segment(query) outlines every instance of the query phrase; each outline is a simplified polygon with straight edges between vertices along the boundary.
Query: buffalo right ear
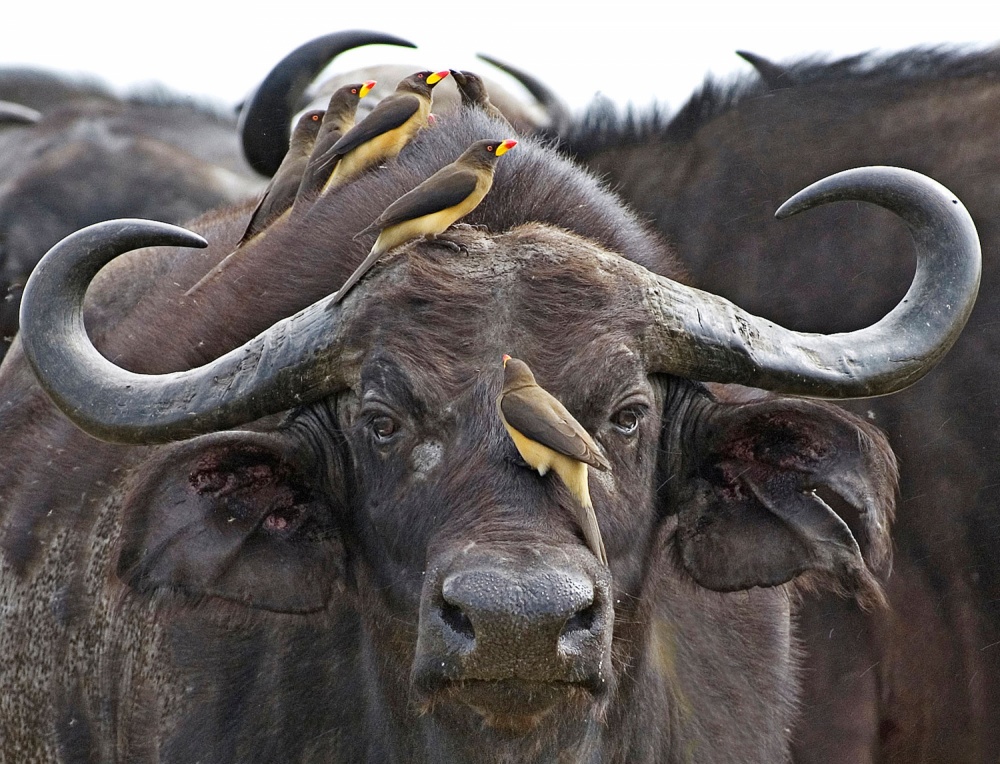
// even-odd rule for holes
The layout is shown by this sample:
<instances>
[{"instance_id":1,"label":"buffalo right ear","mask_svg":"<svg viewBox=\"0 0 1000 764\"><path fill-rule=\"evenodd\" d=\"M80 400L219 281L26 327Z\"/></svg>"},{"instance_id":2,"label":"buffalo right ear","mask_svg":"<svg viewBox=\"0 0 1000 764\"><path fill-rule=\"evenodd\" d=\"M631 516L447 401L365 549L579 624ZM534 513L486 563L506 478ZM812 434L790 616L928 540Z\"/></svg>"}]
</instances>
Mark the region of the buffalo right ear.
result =
<instances>
[{"instance_id":1,"label":"buffalo right ear","mask_svg":"<svg viewBox=\"0 0 1000 764\"><path fill-rule=\"evenodd\" d=\"M220 597L254 608L283 612L308 612L324 608L343 575L343 549L325 493L305 475L309 471L277 437L250 432L226 432L201 437L164 449L143 469L126 497L117 574L130 586L145 593L164 589L192 597Z\"/></svg>"},{"instance_id":2,"label":"buffalo right ear","mask_svg":"<svg viewBox=\"0 0 1000 764\"><path fill-rule=\"evenodd\" d=\"M770 398L747 403L730 404L713 402L706 405L695 433L679 452L685 454L684 476L671 502L678 516L676 543L682 565L700 585L716 591L730 591L782 584L806 572L839 588L859 594L863 602L879 602L882 593L871 572L887 560L890 546L889 529L896 487L896 463L885 437L875 428L836 406L802 399Z\"/></svg>"}]
</instances>

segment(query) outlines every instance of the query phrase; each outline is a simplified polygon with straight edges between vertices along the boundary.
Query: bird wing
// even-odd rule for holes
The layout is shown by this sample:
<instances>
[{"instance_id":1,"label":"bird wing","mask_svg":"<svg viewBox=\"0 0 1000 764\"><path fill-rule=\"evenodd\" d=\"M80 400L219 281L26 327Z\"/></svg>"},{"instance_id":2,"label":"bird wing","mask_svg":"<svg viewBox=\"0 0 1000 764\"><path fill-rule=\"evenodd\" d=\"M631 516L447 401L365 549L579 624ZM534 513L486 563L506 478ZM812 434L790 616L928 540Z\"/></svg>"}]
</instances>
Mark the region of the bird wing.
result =
<instances>
[{"instance_id":1,"label":"bird wing","mask_svg":"<svg viewBox=\"0 0 1000 764\"><path fill-rule=\"evenodd\" d=\"M418 96L410 94L400 94L397 98L390 97L380 102L366 118L352 128L330 148L329 155L343 155L378 136L402 125L416 113L420 107L420 100Z\"/></svg>"},{"instance_id":2,"label":"bird wing","mask_svg":"<svg viewBox=\"0 0 1000 764\"><path fill-rule=\"evenodd\" d=\"M252 214L245 231L239 242L243 244L267 227L276 219L289 208L294 200L302 177L298 167L293 166L284 168L284 172L279 171L266 191Z\"/></svg>"},{"instance_id":3,"label":"bird wing","mask_svg":"<svg viewBox=\"0 0 1000 764\"><path fill-rule=\"evenodd\" d=\"M446 166L388 206L376 222L377 227L383 228L451 208L459 204L471 195L475 189L478 179L475 172L461 167Z\"/></svg>"},{"instance_id":4,"label":"bird wing","mask_svg":"<svg viewBox=\"0 0 1000 764\"><path fill-rule=\"evenodd\" d=\"M610 466L590 436L560 402L541 388L536 386L510 391L504 394L500 404L502 412L509 425L525 436L557 452L602 470L607 470Z\"/></svg>"}]
</instances>

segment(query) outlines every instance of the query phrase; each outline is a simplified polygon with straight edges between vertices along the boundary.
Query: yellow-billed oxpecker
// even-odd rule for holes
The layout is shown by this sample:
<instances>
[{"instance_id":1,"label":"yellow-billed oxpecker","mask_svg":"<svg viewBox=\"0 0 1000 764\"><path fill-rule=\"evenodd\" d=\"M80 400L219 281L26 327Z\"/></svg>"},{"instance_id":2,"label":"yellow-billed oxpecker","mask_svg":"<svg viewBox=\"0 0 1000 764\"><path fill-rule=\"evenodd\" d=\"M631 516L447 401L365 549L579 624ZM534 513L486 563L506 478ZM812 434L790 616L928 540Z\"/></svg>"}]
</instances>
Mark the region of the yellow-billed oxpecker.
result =
<instances>
[{"instance_id":1,"label":"yellow-billed oxpecker","mask_svg":"<svg viewBox=\"0 0 1000 764\"><path fill-rule=\"evenodd\" d=\"M324 160L335 165L323 190L345 183L371 167L397 155L419 129L427 126L431 105L433 87L448 75L448 69L438 72L422 71L414 74L399 82L394 93L378 103L368 116L352 128L331 147Z\"/></svg>"},{"instance_id":2,"label":"yellow-billed oxpecker","mask_svg":"<svg viewBox=\"0 0 1000 764\"><path fill-rule=\"evenodd\" d=\"M313 149L303 173L296 197L296 202L301 199L311 200L318 196L329 177L333 166L333 159L327 155L330 150L355 124L355 118L360 99L364 98L376 85L376 81L370 80L365 82L349 84L337 89L331 96L318 134L315 140Z\"/></svg>"},{"instance_id":3,"label":"yellow-billed oxpecker","mask_svg":"<svg viewBox=\"0 0 1000 764\"><path fill-rule=\"evenodd\" d=\"M589 434L557 399L538 385L529 367L522 361L504 354L504 378L502 390L497 399L497 408L502 422L523 460L543 477L550 469L557 474L578 503L577 516L589 547L603 564L607 564L605 548L589 493L588 465L604 471L610 470L611 466Z\"/></svg>"},{"instance_id":4,"label":"yellow-billed oxpecker","mask_svg":"<svg viewBox=\"0 0 1000 764\"><path fill-rule=\"evenodd\" d=\"M380 232L368 256L346 281L334 296L331 305L339 302L348 291L372 266L383 253L412 239L420 237L434 238L478 206L492 186L495 163L497 159L516 145L516 140L482 140L475 142L452 163L442 168L387 207L380 216L358 235L377 229Z\"/></svg>"},{"instance_id":5,"label":"yellow-billed oxpecker","mask_svg":"<svg viewBox=\"0 0 1000 764\"><path fill-rule=\"evenodd\" d=\"M458 88L463 106L469 108L475 108L483 111L489 116L502 122L510 127L510 123L499 109L491 102L484 82L480 76L472 72L467 71L449 70Z\"/></svg>"},{"instance_id":6,"label":"yellow-billed oxpecker","mask_svg":"<svg viewBox=\"0 0 1000 764\"><path fill-rule=\"evenodd\" d=\"M320 110L314 110L303 114L298 121L291 137L289 148L277 171L265 190L261 199L251 216L245 231L236 247L241 246L268 227L291 207L295 199L302 177L323 122L324 112Z\"/></svg>"}]
</instances>

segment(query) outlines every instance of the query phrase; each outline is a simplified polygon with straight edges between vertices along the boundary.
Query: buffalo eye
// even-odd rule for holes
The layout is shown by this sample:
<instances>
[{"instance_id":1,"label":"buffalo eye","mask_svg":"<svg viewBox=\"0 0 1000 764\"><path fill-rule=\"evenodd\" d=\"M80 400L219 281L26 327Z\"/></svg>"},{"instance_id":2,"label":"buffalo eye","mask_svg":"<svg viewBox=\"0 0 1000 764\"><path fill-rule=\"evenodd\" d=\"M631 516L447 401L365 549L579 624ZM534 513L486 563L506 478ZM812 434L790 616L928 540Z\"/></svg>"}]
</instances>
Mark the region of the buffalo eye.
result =
<instances>
[{"instance_id":1,"label":"buffalo eye","mask_svg":"<svg viewBox=\"0 0 1000 764\"><path fill-rule=\"evenodd\" d=\"M611 422L616 429L622 434L627 435L632 435L637 431L643 412L633 407L627 407L616 412L611 418Z\"/></svg>"},{"instance_id":2,"label":"buffalo eye","mask_svg":"<svg viewBox=\"0 0 1000 764\"><path fill-rule=\"evenodd\" d=\"M388 441L397 431L398 427L397 423L392 417L384 415L375 416L371 421L371 429L376 439L380 441Z\"/></svg>"}]
</instances>

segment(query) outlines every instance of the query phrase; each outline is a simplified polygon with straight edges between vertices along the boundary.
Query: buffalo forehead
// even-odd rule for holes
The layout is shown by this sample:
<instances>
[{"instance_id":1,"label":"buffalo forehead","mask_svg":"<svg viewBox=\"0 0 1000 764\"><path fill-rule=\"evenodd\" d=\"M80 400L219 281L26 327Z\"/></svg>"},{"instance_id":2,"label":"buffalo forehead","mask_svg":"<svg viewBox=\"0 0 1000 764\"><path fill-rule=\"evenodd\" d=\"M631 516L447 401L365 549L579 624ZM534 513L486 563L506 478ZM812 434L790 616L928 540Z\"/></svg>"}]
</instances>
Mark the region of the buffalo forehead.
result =
<instances>
[{"instance_id":1,"label":"buffalo forehead","mask_svg":"<svg viewBox=\"0 0 1000 764\"><path fill-rule=\"evenodd\" d=\"M450 235L464 250L460 255L437 245L421 243L400 249L381 266L382 278L373 278L351 342L366 348L372 356L392 357L405 369L424 369L433 374L442 394L453 395L469 389L470 381L493 369L499 374L501 355L506 352L528 361L537 375L554 382L565 377L594 384L601 372L613 367L639 371L639 360L632 348L647 319L639 312L634 294L595 260L595 253L609 254L582 237L541 225L528 225L500 235L467 230Z\"/></svg>"}]
</instances>

